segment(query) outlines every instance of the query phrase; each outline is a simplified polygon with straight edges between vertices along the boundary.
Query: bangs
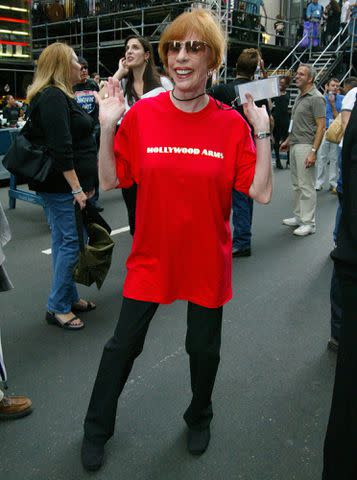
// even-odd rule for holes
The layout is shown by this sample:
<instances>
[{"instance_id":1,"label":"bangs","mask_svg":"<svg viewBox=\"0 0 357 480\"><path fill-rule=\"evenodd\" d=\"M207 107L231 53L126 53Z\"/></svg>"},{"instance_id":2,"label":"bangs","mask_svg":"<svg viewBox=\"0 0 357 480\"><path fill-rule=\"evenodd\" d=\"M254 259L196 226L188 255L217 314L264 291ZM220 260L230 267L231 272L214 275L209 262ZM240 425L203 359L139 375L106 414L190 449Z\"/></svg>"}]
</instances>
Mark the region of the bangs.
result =
<instances>
[{"instance_id":1,"label":"bangs","mask_svg":"<svg viewBox=\"0 0 357 480\"><path fill-rule=\"evenodd\" d=\"M197 35L197 40L203 41L207 43L211 50L212 58L212 68L218 68L222 62L225 46L224 36L218 22L211 12L206 9L195 9L190 12L186 12L180 15L166 28L161 37L158 50L161 61L166 67L167 63L167 55L163 46L167 42L177 40L182 40L188 36L193 35Z\"/></svg>"}]
</instances>

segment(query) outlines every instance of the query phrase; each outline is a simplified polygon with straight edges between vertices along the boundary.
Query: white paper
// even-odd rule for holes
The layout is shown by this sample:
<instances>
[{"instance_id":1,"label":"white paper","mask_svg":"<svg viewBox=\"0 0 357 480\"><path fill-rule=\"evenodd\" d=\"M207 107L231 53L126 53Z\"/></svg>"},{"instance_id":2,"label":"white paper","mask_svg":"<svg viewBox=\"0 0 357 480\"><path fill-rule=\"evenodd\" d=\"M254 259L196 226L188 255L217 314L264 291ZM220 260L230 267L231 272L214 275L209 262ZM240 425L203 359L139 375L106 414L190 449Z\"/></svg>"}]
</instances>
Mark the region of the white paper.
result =
<instances>
[{"instance_id":1,"label":"white paper","mask_svg":"<svg viewBox=\"0 0 357 480\"><path fill-rule=\"evenodd\" d=\"M235 90L237 97L237 103L240 104L247 103L247 100L245 94L250 93L255 101L276 97L280 95L279 84L279 76L273 76L268 78L249 82L241 84L235 86Z\"/></svg>"}]
</instances>

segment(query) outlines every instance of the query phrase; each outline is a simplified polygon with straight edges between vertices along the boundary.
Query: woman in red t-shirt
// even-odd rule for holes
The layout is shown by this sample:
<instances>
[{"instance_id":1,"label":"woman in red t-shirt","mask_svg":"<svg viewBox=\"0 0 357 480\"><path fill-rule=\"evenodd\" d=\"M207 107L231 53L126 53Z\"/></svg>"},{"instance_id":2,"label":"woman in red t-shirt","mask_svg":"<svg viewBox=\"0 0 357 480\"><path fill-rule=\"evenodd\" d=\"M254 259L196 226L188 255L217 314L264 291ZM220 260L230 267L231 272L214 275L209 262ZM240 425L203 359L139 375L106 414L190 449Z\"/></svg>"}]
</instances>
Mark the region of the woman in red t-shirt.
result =
<instances>
[{"instance_id":1,"label":"woman in red t-shirt","mask_svg":"<svg viewBox=\"0 0 357 480\"><path fill-rule=\"evenodd\" d=\"M208 10L197 9L180 15L167 28L160 39L159 54L167 72L175 84L174 90L136 103L125 116L114 140L115 127L125 110L123 93L117 80L109 79L108 97L100 102L101 142L99 157L100 182L103 189L126 188L134 183L138 184L137 199L136 228L131 253L127 261L127 275L124 286L122 309L114 335L105 346L85 422L85 434L82 446L82 463L87 470L96 470L102 465L105 443L113 434L118 399L136 358L142 350L148 326L160 303L170 303L178 299L188 301L186 348L190 361L192 400L184 415L188 428L188 451L193 454L202 454L207 448L210 438L210 423L213 416L211 397L220 357L222 314L223 305L231 299L231 254L232 244L229 220L232 187L263 203L269 203L272 192L269 119L265 109L256 107L250 96L244 112L255 130L256 148L252 140L248 123L234 110L215 102L205 91L207 80L220 65L223 58L225 43L221 28Z\"/></svg>"}]
</instances>

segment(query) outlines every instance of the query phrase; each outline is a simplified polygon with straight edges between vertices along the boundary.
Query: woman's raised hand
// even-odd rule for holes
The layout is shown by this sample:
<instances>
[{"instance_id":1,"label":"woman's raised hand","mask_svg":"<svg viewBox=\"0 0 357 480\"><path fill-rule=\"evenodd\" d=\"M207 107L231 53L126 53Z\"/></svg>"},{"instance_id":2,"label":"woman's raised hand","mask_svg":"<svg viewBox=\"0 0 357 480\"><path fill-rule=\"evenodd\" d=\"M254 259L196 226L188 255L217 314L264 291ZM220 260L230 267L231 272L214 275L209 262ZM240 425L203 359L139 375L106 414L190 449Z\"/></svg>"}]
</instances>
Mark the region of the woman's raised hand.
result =
<instances>
[{"instance_id":1,"label":"woman's raised hand","mask_svg":"<svg viewBox=\"0 0 357 480\"><path fill-rule=\"evenodd\" d=\"M129 72L129 69L126 64L126 60L125 57L123 57L119 60L118 67L118 78L121 79L127 76Z\"/></svg>"},{"instance_id":2,"label":"woman's raised hand","mask_svg":"<svg viewBox=\"0 0 357 480\"><path fill-rule=\"evenodd\" d=\"M115 79L109 76L108 82L106 87L106 91L103 98L102 98L95 92L96 99L99 105L99 119L101 128L107 128L114 129L120 119L123 115L125 111L124 95L118 79Z\"/></svg>"},{"instance_id":3,"label":"woman's raised hand","mask_svg":"<svg viewBox=\"0 0 357 480\"><path fill-rule=\"evenodd\" d=\"M247 103L243 103L244 113L248 120L251 125L253 126L255 133L262 132L270 132L270 122L268 114L266 110L265 106L257 107L255 103L251 94L247 93L246 95Z\"/></svg>"}]
</instances>

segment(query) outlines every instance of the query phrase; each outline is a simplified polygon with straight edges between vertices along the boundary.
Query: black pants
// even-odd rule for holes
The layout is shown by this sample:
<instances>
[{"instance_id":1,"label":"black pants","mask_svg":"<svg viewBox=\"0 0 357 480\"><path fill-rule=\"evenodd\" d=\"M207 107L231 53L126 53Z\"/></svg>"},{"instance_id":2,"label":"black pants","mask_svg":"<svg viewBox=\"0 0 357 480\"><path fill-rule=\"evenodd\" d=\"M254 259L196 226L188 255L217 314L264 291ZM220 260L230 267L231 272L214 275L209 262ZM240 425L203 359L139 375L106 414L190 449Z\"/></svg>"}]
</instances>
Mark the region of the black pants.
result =
<instances>
[{"instance_id":1,"label":"black pants","mask_svg":"<svg viewBox=\"0 0 357 480\"><path fill-rule=\"evenodd\" d=\"M342 273L336 265L336 272L340 283L342 298L342 321L333 395L329 421L324 446L324 461L323 480L357 480L357 459L356 450L357 428L357 311L357 280Z\"/></svg>"},{"instance_id":2,"label":"black pants","mask_svg":"<svg viewBox=\"0 0 357 480\"><path fill-rule=\"evenodd\" d=\"M285 34L284 32L276 32L275 43L276 46L284 46Z\"/></svg>"},{"instance_id":3,"label":"black pants","mask_svg":"<svg viewBox=\"0 0 357 480\"><path fill-rule=\"evenodd\" d=\"M130 229L130 233L133 237L135 230L135 223L136 207L137 185L134 183L131 187L122 189L122 194L127 208L129 225Z\"/></svg>"},{"instance_id":4,"label":"black pants","mask_svg":"<svg viewBox=\"0 0 357 480\"><path fill-rule=\"evenodd\" d=\"M342 295L339 277L336 274L336 270L334 267L331 279L330 295L331 313L331 335L334 339L339 340L340 336L341 323L342 319L342 310L341 306L342 302Z\"/></svg>"},{"instance_id":5,"label":"black pants","mask_svg":"<svg viewBox=\"0 0 357 480\"><path fill-rule=\"evenodd\" d=\"M289 135L285 128L281 128L277 125L276 125L273 132L274 138L274 144L273 146L275 154L277 166L281 163L280 160L280 145L288 136ZM289 163L289 150L287 153L287 163Z\"/></svg>"},{"instance_id":6,"label":"black pants","mask_svg":"<svg viewBox=\"0 0 357 480\"><path fill-rule=\"evenodd\" d=\"M124 298L118 323L113 336L105 345L84 425L85 437L93 443L103 444L113 435L118 399L130 373L135 359L142 351L149 324L160 304L140 301ZM213 417L211 396L220 359L220 354L222 319L223 307L211 309L188 302L187 323L186 350L189 355L191 379L192 400L184 415L184 419L190 428L200 430L207 428Z\"/></svg>"}]
</instances>

